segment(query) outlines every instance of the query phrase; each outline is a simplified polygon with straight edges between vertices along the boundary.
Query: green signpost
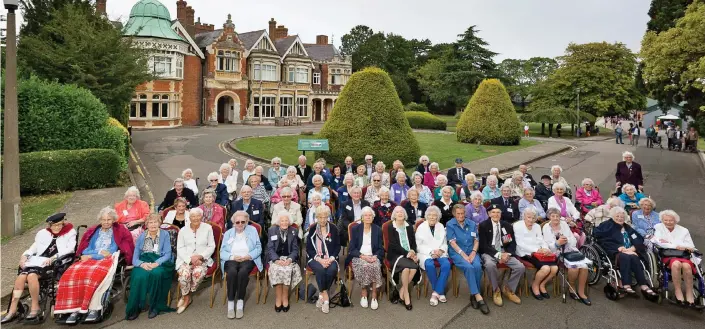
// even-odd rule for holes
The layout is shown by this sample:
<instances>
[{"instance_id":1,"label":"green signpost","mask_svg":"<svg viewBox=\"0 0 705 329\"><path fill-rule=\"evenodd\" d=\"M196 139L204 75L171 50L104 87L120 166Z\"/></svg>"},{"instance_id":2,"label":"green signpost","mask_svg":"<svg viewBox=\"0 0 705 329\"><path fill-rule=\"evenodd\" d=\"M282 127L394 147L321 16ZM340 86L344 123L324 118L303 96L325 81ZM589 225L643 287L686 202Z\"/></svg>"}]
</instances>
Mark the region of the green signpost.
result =
<instances>
[{"instance_id":1,"label":"green signpost","mask_svg":"<svg viewBox=\"0 0 705 329\"><path fill-rule=\"evenodd\" d=\"M306 151L329 151L329 144L327 139L298 139L298 150L303 152L304 156Z\"/></svg>"}]
</instances>

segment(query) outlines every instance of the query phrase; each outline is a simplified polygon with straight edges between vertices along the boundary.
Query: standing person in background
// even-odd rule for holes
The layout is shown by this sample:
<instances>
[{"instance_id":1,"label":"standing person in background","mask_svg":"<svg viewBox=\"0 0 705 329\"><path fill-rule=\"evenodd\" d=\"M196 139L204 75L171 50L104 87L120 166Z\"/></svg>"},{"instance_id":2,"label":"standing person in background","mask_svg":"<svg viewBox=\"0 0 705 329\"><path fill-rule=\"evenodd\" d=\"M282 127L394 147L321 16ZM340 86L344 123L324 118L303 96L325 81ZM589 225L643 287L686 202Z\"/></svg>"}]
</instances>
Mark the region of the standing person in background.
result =
<instances>
[{"instance_id":1,"label":"standing person in background","mask_svg":"<svg viewBox=\"0 0 705 329\"><path fill-rule=\"evenodd\" d=\"M617 125L615 129L615 138L616 144L624 144L622 138L623 130L620 123L620 125Z\"/></svg>"},{"instance_id":2,"label":"standing person in background","mask_svg":"<svg viewBox=\"0 0 705 329\"><path fill-rule=\"evenodd\" d=\"M633 144L634 147L638 146L639 139L641 131L640 132L640 127L637 125L635 125L631 132Z\"/></svg>"},{"instance_id":3,"label":"standing person in background","mask_svg":"<svg viewBox=\"0 0 705 329\"><path fill-rule=\"evenodd\" d=\"M303 155L300 155L298 159L298 163L295 167L297 170L297 174L301 179L305 183L312 172L312 168L311 167L306 165L307 158Z\"/></svg>"},{"instance_id":4,"label":"standing person in background","mask_svg":"<svg viewBox=\"0 0 705 329\"><path fill-rule=\"evenodd\" d=\"M556 127L556 132L558 136L558 138L561 138L561 133L562 125L560 124L559 123Z\"/></svg>"}]
</instances>

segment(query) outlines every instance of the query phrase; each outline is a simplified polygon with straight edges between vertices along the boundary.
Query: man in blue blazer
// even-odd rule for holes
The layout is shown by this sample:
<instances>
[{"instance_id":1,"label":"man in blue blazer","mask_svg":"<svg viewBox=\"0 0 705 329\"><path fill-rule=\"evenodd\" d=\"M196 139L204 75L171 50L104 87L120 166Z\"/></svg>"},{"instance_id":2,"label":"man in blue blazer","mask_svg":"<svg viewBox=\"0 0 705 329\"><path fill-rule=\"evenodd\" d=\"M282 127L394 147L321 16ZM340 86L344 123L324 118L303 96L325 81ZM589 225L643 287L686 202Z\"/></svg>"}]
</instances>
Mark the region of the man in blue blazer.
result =
<instances>
[{"instance_id":1,"label":"man in blue blazer","mask_svg":"<svg viewBox=\"0 0 705 329\"><path fill-rule=\"evenodd\" d=\"M262 226L263 232L266 232L264 227L265 223L265 213L264 204L259 200L252 198L252 187L246 185L241 188L240 194L241 198L232 201L230 209L231 214L241 210L247 212L250 217L250 220ZM232 223L229 219L230 215L226 221L226 230L232 229Z\"/></svg>"}]
</instances>

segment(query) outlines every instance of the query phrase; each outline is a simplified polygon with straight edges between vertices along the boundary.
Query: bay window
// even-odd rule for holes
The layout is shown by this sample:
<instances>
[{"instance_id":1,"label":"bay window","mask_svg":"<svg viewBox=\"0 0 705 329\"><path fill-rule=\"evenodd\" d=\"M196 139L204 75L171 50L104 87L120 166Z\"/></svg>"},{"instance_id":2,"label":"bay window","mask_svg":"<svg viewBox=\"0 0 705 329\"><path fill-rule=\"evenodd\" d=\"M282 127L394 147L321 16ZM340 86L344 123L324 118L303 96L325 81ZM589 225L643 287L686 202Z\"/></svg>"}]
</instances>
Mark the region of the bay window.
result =
<instances>
[{"instance_id":1,"label":"bay window","mask_svg":"<svg viewBox=\"0 0 705 329\"><path fill-rule=\"evenodd\" d=\"M304 97L301 97L297 98L297 116L300 117L307 117L308 115L308 98Z\"/></svg>"}]
</instances>

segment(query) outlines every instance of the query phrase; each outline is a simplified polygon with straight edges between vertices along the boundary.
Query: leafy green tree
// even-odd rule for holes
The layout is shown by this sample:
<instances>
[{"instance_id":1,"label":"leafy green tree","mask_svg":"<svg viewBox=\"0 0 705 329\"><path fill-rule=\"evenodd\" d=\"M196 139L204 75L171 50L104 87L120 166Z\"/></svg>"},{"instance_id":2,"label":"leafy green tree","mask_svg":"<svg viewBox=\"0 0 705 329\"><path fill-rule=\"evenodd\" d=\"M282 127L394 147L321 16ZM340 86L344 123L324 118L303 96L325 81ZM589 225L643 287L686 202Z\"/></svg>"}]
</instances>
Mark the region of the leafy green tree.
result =
<instances>
[{"instance_id":1,"label":"leafy green tree","mask_svg":"<svg viewBox=\"0 0 705 329\"><path fill-rule=\"evenodd\" d=\"M347 55L352 55L352 65L353 71L358 71L366 67L374 66L379 67L383 67L387 57L386 36L380 32L376 33L368 27L363 25L359 25L350 30L352 31L342 37L342 44L341 51Z\"/></svg>"},{"instance_id":2,"label":"leafy green tree","mask_svg":"<svg viewBox=\"0 0 705 329\"><path fill-rule=\"evenodd\" d=\"M392 74L391 77L395 87L395 89L399 98L404 105L407 104L413 100L413 96L412 96L410 87L406 80L404 76Z\"/></svg>"},{"instance_id":3,"label":"leafy green tree","mask_svg":"<svg viewBox=\"0 0 705 329\"><path fill-rule=\"evenodd\" d=\"M647 31L662 32L674 27L677 20L685 15L686 8L694 0L652 0L648 14L651 19L647 23Z\"/></svg>"},{"instance_id":4,"label":"leafy green tree","mask_svg":"<svg viewBox=\"0 0 705 329\"><path fill-rule=\"evenodd\" d=\"M22 35L18 49L18 62L26 74L66 84L73 84L88 89L106 105L111 116L119 120L125 126L128 119L127 108L138 85L153 78L148 69L148 50L137 48L131 38L127 38L107 20L95 15L93 9L74 5L67 5L55 11L48 22L42 25L38 32Z\"/></svg>"},{"instance_id":5,"label":"leafy green tree","mask_svg":"<svg viewBox=\"0 0 705 329\"><path fill-rule=\"evenodd\" d=\"M411 68L415 65L416 57L415 51L411 42L403 37L401 36L390 33L385 37L386 55L387 57L382 66L386 71L393 75L401 75L406 76Z\"/></svg>"},{"instance_id":6,"label":"leafy green tree","mask_svg":"<svg viewBox=\"0 0 705 329\"><path fill-rule=\"evenodd\" d=\"M525 111L527 98L533 93L537 83L544 80L558 68L558 64L554 59L542 57L534 57L527 60L517 59L505 59L499 65L499 71L502 72L502 76L507 86L507 90L514 101L518 101L523 111Z\"/></svg>"},{"instance_id":7,"label":"leafy green tree","mask_svg":"<svg viewBox=\"0 0 705 329\"><path fill-rule=\"evenodd\" d=\"M341 39L341 52L346 55L354 55L358 52L360 48L375 32L367 26L363 25L357 25L351 29L350 33L345 34Z\"/></svg>"},{"instance_id":8,"label":"leafy green tree","mask_svg":"<svg viewBox=\"0 0 705 329\"><path fill-rule=\"evenodd\" d=\"M372 154L375 158L388 164L398 159L407 164L415 164L420 154L420 149L408 121L405 119L403 106L396 94L394 86L388 74L379 68L367 68L353 74L341 92L333 110L320 132L320 137L329 139L330 151L319 154L331 161L342 161L347 155L356 158L363 158L367 154Z\"/></svg>"},{"instance_id":9,"label":"leafy green tree","mask_svg":"<svg viewBox=\"0 0 705 329\"><path fill-rule=\"evenodd\" d=\"M44 25L50 22L54 17L56 11L61 9L68 5L73 5L86 10L92 10L93 8L92 1L88 0L20 0L19 2L23 17L23 24L20 33L22 36L39 33Z\"/></svg>"},{"instance_id":10,"label":"leafy green tree","mask_svg":"<svg viewBox=\"0 0 705 329\"><path fill-rule=\"evenodd\" d=\"M481 83L468 103L457 124L456 136L458 141L466 143L477 143L493 145L518 145L521 139L521 128L517 116L506 89L498 79L487 79Z\"/></svg>"}]
</instances>

